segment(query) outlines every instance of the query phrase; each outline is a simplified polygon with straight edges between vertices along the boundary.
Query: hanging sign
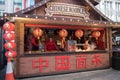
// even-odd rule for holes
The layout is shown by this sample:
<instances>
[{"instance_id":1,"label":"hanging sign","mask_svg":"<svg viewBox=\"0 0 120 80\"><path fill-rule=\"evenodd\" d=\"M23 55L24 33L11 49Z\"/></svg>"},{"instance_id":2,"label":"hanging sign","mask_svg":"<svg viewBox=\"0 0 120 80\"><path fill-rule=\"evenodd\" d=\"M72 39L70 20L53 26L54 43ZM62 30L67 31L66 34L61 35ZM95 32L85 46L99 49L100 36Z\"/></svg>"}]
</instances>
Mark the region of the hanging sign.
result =
<instances>
[{"instance_id":1,"label":"hanging sign","mask_svg":"<svg viewBox=\"0 0 120 80\"><path fill-rule=\"evenodd\" d=\"M89 15L90 15L86 8L86 7L73 4L61 3L54 2L50 2L46 4L47 8L45 10L46 12L46 16L53 16L54 14L59 15L64 15L67 16L65 15L70 16L75 16L80 17L86 20L89 20Z\"/></svg>"}]
</instances>

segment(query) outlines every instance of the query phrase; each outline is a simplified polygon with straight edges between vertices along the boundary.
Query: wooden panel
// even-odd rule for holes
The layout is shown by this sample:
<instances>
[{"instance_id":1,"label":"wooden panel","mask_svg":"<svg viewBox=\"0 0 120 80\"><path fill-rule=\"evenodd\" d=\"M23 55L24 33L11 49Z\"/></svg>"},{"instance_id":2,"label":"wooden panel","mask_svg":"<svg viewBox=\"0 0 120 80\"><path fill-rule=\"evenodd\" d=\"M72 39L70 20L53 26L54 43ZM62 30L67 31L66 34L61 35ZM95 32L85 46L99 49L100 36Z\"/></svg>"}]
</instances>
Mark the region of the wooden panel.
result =
<instances>
[{"instance_id":1,"label":"wooden panel","mask_svg":"<svg viewBox=\"0 0 120 80\"><path fill-rule=\"evenodd\" d=\"M20 68L19 64L20 66L19 61L19 55L23 54L24 52L23 53L24 49L24 46L23 48L24 44L24 37L23 39L24 35L24 24L17 21L16 20L15 27L15 32L16 36L15 37L15 41L17 45L16 46L17 57L14 63L15 63L15 69L14 67L15 73L13 74L17 75L15 74L19 74L19 66Z\"/></svg>"},{"instance_id":2,"label":"wooden panel","mask_svg":"<svg viewBox=\"0 0 120 80\"><path fill-rule=\"evenodd\" d=\"M15 40L17 45L16 49L17 47L17 55L20 55L24 53L24 23L22 23L16 22L15 25L16 28L15 29L16 39Z\"/></svg>"},{"instance_id":3,"label":"wooden panel","mask_svg":"<svg viewBox=\"0 0 120 80\"><path fill-rule=\"evenodd\" d=\"M20 53L19 43L20 44L19 38L20 40L19 32L20 34L19 30L20 32L19 27L20 29L19 25L19 22L16 22L15 25L15 35L16 33L15 37L15 41L17 45L16 46L17 57L14 63L15 63L14 67L15 65L14 70L14 74L17 75L15 74L19 75L19 60L18 56Z\"/></svg>"},{"instance_id":4,"label":"wooden panel","mask_svg":"<svg viewBox=\"0 0 120 80\"><path fill-rule=\"evenodd\" d=\"M47 75L56 74L70 72L82 71L87 70L92 70L97 69L108 68L110 66L109 63L109 55L108 53L96 54L89 54L85 53L85 54L67 55L51 56L37 56L33 57L35 56L29 57L21 57L20 60L20 64L19 62L20 66L19 67L20 75L15 74L17 75L15 76L24 77L29 77L34 76Z\"/></svg>"},{"instance_id":5,"label":"wooden panel","mask_svg":"<svg viewBox=\"0 0 120 80\"><path fill-rule=\"evenodd\" d=\"M20 23L20 27L19 25L20 29L20 36L19 34L20 38L20 53L23 54L24 52L24 23Z\"/></svg>"},{"instance_id":6,"label":"wooden panel","mask_svg":"<svg viewBox=\"0 0 120 80\"><path fill-rule=\"evenodd\" d=\"M95 6L91 3L91 0L89 4L87 2L89 2L89 1L86 2L86 0L52 0L48 2L68 3L69 4L81 5L81 6L85 6L86 7L86 6L90 6L90 5L92 6L92 5ZM89 7L90 8L89 13L90 13L90 19L92 19L92 20L100 20L100 18L102 18L102 20L106 21L106 19L103 16L101 17L102 14L100 15L100 13L96 12L97 10L93 9L94 7L93 8L92 7ZM45 8L46 8L46 5L40 6L40 7L34 10L34 14L37 14L37 15L45 15ZM38 2L41 2L39 0L35 0L35 2L37 4ZM31 14L31 12L29 14ZM70 15L69 17L71 17ZM93 2L94 0L92 1ZM91 4L90 3L91 3ZM33 11L32 11L33 12Z\"/></svg>"}]
</instances>

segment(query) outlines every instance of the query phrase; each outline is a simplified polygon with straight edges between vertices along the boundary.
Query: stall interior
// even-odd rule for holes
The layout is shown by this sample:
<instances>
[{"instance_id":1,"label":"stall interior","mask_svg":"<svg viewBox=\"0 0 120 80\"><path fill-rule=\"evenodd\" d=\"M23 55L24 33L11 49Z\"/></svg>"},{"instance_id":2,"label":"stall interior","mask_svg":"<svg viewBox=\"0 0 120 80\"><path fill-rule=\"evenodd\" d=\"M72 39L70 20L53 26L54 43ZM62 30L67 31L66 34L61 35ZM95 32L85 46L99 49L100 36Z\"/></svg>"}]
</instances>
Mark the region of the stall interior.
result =
<instances>
[{"instance_id":1,"label":"stall interior","mask_svg":"<svg viewBox=\"0 0 120 80\"><path fill-rule=\"evenodd\" d=\"M67 28L51 28L35 27L27 27L27 25L24 29L24 51L27 53L37 52L40 53L51 52L49 53L62 51L67 52L75 52L90 51L105 50L107 49L106 44L106 40L105 35L106 37L105 28L80 28L76 29L72 28L73 29Z\"/></svg>"}]
</instances>

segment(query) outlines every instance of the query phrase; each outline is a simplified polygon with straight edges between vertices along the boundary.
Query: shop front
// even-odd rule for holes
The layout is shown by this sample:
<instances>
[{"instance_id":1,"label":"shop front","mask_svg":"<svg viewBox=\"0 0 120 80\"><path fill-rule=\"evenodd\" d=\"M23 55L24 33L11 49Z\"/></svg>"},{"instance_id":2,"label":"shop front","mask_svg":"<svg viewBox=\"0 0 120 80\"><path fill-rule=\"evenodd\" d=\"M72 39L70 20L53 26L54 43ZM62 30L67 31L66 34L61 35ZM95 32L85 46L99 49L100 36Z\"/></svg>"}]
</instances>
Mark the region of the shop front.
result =
<instances>
[{"instance_id":1,"label":"shop front","mask_svg":"<svg viewBox=\"0 0 120 80\"><path fill-rule=\"evenodd\" d=\"M17 55L18 55L15 61L15 73L16 77L23 77L38 76L56 74L63 73L76 72L81 71L92 70L108 68L110 67L110 47L109 49L110 43L110 32L111 28L102 27L96 28L98 27L92 27L92 28L88 26L79 26L61 25L41 24L37 24L37 21L35 21L36 23L27 23L23 20L21 19L20 21L18 18L18 24L16 18L16 35L17 51Z\"/></svg>"},{"instance_id":2,"label":"shop front","mask_svg":"<svg viewBox=\"0 0 120 80\"><path fill-rule=\"evenodd\" d=\"M43 11L44 17L43 15L26 15L27 11L26 10L20 11L23 13L25 12L25 14L17 14L19 13L14 14L10 14L10 18L12 22L15 26L15 38L17 57L15 58L14 73L16 78L30 77L37 76L49 75L65 73L76 72L92 70L109 68L110 66L111 60L110 62L111 56L111 27L109 22L105 21L104 22L105 18L103 18L103 21L95 20L93 19L97 19L100 17L96 16L96 17L91 13L93 8L89 7L91 9L87 11L85 7L79 5L75 5L76 1L71 3L72 4L66 3L61 3L56 0L56 2L48 2L46 1L46 8L44 8L45 5L42 5L42 2L39 3L43 6L40 9L36 10L36 14L37 14L42 11L43 8L46 12L46 15ZM29 8L29 9L28 13L33 8Z\"/></svg>"}]
</instances>

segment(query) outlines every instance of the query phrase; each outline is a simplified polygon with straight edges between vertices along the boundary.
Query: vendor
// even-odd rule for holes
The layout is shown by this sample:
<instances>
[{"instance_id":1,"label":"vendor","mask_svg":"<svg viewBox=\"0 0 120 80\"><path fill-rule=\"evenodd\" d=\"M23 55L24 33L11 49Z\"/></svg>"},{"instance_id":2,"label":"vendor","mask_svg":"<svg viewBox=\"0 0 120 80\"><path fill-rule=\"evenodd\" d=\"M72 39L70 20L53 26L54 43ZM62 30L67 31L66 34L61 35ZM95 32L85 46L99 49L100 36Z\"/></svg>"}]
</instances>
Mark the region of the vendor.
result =
<instances>
[{"instance_id":1,"label":"vendor","mask_svg":"<svg viewBox=\"0 0 120 80\"><path fill-rule=\"evenodd\" d=\"M58 48L56 42L50 37L48 41L46 41L44 49L44 51L54 51L58 50Z\"/></svg>"},{"instance_id":2,"label":"vendor","mask_svg":"<svg viewBox=\"0 0 120 80\"><path fill-rule=\"evenodd\" d=\"M31 41L33 37L33 36L34 35L29 32L27 32L25 38L25 50L28 51L32 51L32 46L33 48Z\"/></svg>"}]
</instances>

